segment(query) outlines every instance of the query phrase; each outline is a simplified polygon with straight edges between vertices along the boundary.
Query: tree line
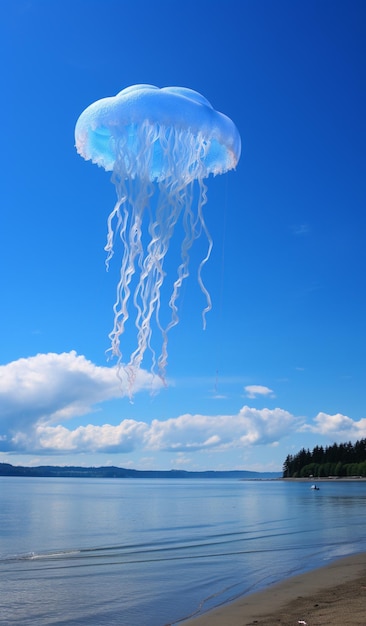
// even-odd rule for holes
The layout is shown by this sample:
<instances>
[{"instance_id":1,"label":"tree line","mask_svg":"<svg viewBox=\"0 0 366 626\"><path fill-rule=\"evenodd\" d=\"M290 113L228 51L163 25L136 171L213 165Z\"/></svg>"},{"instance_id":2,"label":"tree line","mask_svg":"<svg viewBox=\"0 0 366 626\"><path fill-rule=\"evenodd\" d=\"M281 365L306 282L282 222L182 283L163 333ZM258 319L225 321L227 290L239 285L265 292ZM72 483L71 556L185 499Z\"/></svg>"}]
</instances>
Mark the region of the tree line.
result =
<instances>
[{"instance_id":1,"label":"tree line","mask_svg":"<svg viewBox=\"0 0 366 626\"><path fill-rule=\"evenodd\" d=\"M359 476L366 477L366 439L362 439L353 444L351 442L331 445L324 448L323 446L316 446L312 451L303 449L294 455L288 455L283 465L283 478L329 477L346 477Z\"/></svg>"}]
</instances>

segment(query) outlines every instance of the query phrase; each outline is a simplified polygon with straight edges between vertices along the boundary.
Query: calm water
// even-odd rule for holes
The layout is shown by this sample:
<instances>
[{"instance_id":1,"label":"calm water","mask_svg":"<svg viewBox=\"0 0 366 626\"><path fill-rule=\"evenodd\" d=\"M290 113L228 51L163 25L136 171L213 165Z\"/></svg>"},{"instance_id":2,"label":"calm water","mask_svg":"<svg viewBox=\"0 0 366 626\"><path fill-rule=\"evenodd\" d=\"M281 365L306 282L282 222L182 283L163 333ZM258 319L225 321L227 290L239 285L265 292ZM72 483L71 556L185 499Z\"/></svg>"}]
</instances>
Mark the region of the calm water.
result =
<instances>
[{"instance_id":1,"label":"calm water","mask_svg":"<svg viewBox=\"0 0 366 626\"><path fill-rule=\"evenodd\" d=\"M179 480L116 480L0 478L0 623L10 625L164 626L270 584L286 576L319 566L336 557L366 550L366 482L332 482L322 484L319 492L311 491L308 483L258 482L183 479Z\"/></svg>"}]
</instances>

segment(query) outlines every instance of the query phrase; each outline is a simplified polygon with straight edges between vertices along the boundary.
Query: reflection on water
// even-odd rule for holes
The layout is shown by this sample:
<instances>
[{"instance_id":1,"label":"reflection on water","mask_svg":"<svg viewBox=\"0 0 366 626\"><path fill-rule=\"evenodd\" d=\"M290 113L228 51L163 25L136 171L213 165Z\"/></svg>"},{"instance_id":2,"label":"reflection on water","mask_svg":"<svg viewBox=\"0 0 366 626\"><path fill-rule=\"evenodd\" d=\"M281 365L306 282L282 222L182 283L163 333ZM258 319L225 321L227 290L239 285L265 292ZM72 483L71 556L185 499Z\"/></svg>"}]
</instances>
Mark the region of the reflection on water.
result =
<instances>
[{"instance_id":1,"label":"reflection on water","mask_svg":"<svg viewBox=\"0 0 366 626\"><path fill-rule=\"evenodd\" d=\"M1 478L0 539L0 595L2 623L44 626L51 624L127 626L162 626L269 584L285 576L318 566L330 559L366 549L365 526L366 482L343 483L339 481L322 483L320 491L312 491L309 483L182 479L178 480L130 480Z\"/></svg>"}]
</instances>

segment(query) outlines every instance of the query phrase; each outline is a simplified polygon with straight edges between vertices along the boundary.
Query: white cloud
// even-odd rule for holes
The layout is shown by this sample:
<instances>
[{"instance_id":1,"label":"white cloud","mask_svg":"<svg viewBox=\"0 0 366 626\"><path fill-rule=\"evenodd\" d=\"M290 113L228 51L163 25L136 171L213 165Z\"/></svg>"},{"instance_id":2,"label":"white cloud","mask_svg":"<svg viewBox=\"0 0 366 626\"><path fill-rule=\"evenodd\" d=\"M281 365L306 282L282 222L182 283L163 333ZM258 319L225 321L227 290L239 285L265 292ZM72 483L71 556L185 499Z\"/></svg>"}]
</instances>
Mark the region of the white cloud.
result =
<instances>
[{"instance_id":1,"label":"white cloud","mask_svg":"<svg viewBox=\"0 0 366 626\"><path fill-rule=\"evenodd\" d=\"M99 403L114 398L129 395L130 389L126 375L121 368L119 377L115 368L97 366L73 351L69 353L57 353L39 354L33 357L23 358L0 367L0 439L7 441L10 448L29 438L29 433L40 425L47 426L75 417L91 413ZM133 390L135 394L142 390L153 390L161 386L161 380L140 369L136 374Z\"/></svg>"},{"instance_id":2,"label":"white cloud","mask_svg":"<svg viewBox=\"0 0 366 626\"><path fill-rule=\"evenodd\" d=\"M281 409L270 410L266 409L259 410L244 406L236 415L217 415L213 416L188 414L162 421L154 420L146 434L145 439L146 445L154 450L188 451L207 449L225 449L235 447L243 447L248 445L272 443L296 428L297 420L289 413Z\"/></svg>"},{"instance_id":3,"label":"white cloud","mask_svg":"<svg viewBox=\"0 0 366 626\"><path fill-rule=\"evenodd\" d=\"M248 385L244 387L244 389L248 398L253 399L257 397L258 396L269 396L274 397L274 395L273 390L265 386L259 385Z\"/></svg>"},{"instance_id":4,"label":"white cloud","mask_svg":"<svg viewBox=\"0 0 366 626\"><path fill-rule=\"evenodd\" d=\"M171 463L172 467L176 467L189 466L192 464L192 458L189 456L185 455L185 453L178 453L171 459Z\"/></svg>"},{"instance_id":5,"label":"white cloud","mask_svg":"<svg viewBox=\"0 0 366 626\"><path fill-rule=\"evenodd\" d=\"M126 419L116 426L105 424L101 426L92 425L80 426L74 430L70 430L61 425L55 427L38 425L35 430L35 445L38 445L41 449L52 450L56 452L100 452L104 451L113 452L129 452L136 448L141 446L146 431L148 427L145 423Z\"/></svg>"},{"instance_id":6,"label":"white cloud","mask_svg":"<svg viewBox=\"0 0 366 626\"><path fill-rule=\"evenodd\" d=\"M188 414L162 421L155 419L150 425L133 420L123 420L117 425L105 424L100 426L88 425L71 430L61 425L54 426L39 424L35 427L31 444L34 449L59 452L129 452L138 448L153 451L169 451L181 454L198 450L240 448L256 444L272 444L296 428L298 421L289 413L281 409L267 409L259 410L244 406L237 415L219 415L213 416ZM27 445L27 440L21 437L13 440L15 444L21 447Z\"/></svg>"},{"instance_id":7,"label":"white cloud","mask_svg":"<svg viewBox=\"0 0 366 626\"><path fill-rule=\"evenodd\" d=\"M151 424L131 419L124 419L118 424L90 424L74 427L66 427L65 422L73 417L93 413L100 402L127 395L128 385L117 378L115 368L98 367L84 357L71 352L60 354L41 354L0 367L0 450L4 452L23 452L35 454L52 454L114 452L128 452L139 450L149 453L159 451L170 451L179 454L182 464L186 454L199 450L224 450L260 444L273 444L298 427L298 420L290 413L281 409L256 409L245 406L236 414L202 415L185 414L166 420L154 419ZM135 392L144 389L151 390L162 383L142 370L136 373ZM272 393L269 388L252 385L251 391L265 396Z\"/></svg>"},{"instance_id":8,"label":"white cloud","mask_svg":"<svg viewBox=\"0 0 366 626\"><path fill-rule=\"evenodd\" d=\"M292 228L293 233L298 236L301 235L305 235L309 233L310 231L309 225L305 223L301 223L301 224L294 225Z\"/></svg>"},{"instance_id":9,"label":"white cloud","mask_svg":"<svg viewBox=\"0 0 366 626\"><path fill-rule=\"evenodd\" d=\"M366 418L363 418L357 421L349 417L339 413L333 415L327 414L321 411L314 419L314 425L306 425L302 428L304 430L332 437L341 438L343 442L348 439L354 440L364 438L366 438Z\"/></svg>"}]
</instances>

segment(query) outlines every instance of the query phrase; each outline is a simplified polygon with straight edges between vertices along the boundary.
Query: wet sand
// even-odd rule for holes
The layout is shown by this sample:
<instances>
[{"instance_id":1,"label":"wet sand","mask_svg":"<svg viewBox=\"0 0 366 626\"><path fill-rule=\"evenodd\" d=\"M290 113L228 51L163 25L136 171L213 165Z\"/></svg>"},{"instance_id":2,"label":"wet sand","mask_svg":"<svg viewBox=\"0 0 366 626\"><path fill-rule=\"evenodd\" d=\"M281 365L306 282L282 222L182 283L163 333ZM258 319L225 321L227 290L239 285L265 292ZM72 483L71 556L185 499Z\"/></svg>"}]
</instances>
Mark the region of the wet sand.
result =
<instances>
[{"instance_id":1,"label":"wet sand","mask_svg":"<svg viewBox=\"0 0 366 626\"><path fill-rule=\"evenodd\" d=\"M324 567L290 578L267 589L241 598L228 605L224 605L198 617L183 622L184 626L296 626L300 625L315 626L366 626L366 553L340 559Z\"/></svg>"}]
</instances>

